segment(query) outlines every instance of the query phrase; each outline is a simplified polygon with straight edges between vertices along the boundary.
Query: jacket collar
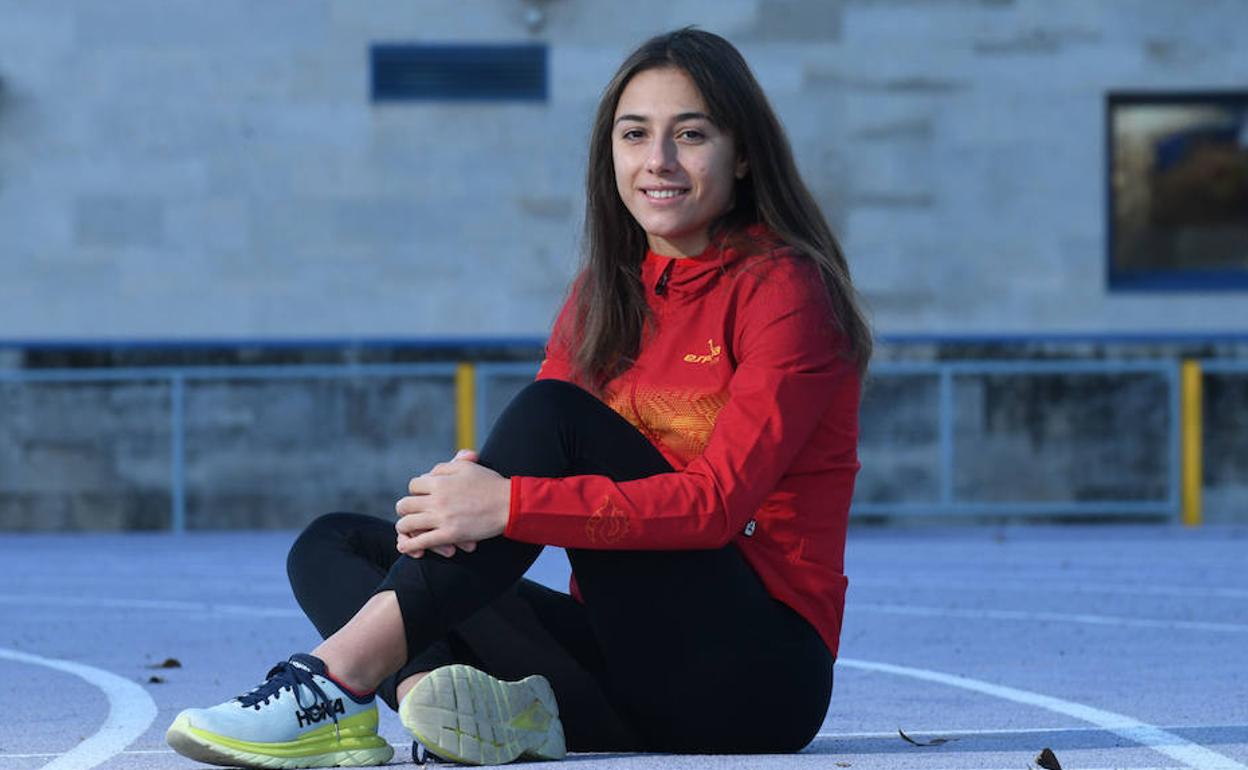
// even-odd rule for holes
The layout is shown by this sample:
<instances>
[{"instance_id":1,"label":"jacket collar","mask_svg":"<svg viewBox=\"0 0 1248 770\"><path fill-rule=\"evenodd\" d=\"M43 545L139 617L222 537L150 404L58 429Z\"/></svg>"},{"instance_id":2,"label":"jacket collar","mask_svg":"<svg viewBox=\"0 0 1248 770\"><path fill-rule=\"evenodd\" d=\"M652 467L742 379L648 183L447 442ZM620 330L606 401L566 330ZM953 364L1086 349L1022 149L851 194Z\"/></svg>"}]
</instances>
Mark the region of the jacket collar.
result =
<instances>
[{"instance_id":1,"label":"jacket collar","mask_svg":"<svg viewBox=\"0 0 1248 770\"><path fill-rule=\"evenodd\" d=\"M647 297L670 295L699 295L712 286L718 276L725 274L734 266L751 256L766 256L784 245L765 224L757 223L747 227L727 232L715 238L701 254L680 258L661 255L648 249L642 263L641 278Z\"/></svg>"}]
</instances>

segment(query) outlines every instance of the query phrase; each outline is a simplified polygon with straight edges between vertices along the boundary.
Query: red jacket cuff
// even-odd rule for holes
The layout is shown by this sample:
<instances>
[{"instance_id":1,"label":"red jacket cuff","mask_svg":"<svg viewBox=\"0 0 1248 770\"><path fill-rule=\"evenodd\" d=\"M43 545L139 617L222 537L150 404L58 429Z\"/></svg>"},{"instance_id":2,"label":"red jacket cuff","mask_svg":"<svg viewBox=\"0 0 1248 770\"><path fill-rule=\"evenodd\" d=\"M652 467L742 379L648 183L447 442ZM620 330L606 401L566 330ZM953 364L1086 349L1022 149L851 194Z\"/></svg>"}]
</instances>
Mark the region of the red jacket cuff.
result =
<instances>
[{"instance_id":1,"label":"red jacket cuff","mask_svg":"<svg viewBox=\"0 0 1248 770\"><path fill-rule=\"evenodd\" d=\"M520 509L520 477L510 477L510 497L508 518L503 535L510 539L515 539L513 536L515 532L518 516Z\"/></svg>"}]
</instances>

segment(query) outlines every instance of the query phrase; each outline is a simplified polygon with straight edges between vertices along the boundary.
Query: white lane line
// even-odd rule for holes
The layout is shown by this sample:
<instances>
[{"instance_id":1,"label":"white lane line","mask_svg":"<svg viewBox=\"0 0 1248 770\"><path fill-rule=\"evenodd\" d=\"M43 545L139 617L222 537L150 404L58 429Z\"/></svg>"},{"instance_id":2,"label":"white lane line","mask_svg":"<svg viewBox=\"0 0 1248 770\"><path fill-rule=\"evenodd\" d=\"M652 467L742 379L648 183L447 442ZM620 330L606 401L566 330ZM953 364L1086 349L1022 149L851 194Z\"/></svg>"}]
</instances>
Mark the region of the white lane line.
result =
<instances>
[{"instance_id":1,"label":"white lane line","mask_svg":"<svg viewBox=\"0 0 1248 770\"><path fill-rule=\"evenodd\" d=\"M905 731L913 737L960 737L1020 735L1032 734L1099 733L1108 732L1102 727L1048 727L1042 728L953 729L946 730L925 728ZM897 730L873 732L819 732L817 738L861 739L898 738ZM1164 726L1160 728L1169 731L1232 730L1248 730L1248 725L1204 725L1195 724L1191 725Z\"/></svg>"},{"instance_id":2,"label":"white lane line","mask_svg":"<svg viewBox=\"0 0 1248 770\"><path fill-rule=\"evenodd\" d=\"M1187 630L1229 633L1248 633L1248 624L1127 617L1085 613L1062 613L1031 611L947 608L903 604L852 602L847 607L847 612L861 611L920 617L959 618L966 619L1059 622L1092 625L1171 630Z\"/></svg>"},{"instance_id":3,"label":"white lane line","mask_svg":"<svg viewBox=\"0 0 1248 770\"><path fill-rule=\"evenodd\" d=\"M1051 711L1092 724L1165 755L1193 770L1248 770L1248 767L1226 756L1187 740L1175 734L1125 715L1050 696L962 676L924 669L856 659L838 658L836 665L861 670L898 675L964 689L1006 700Z\"/></svg>"},{"instance_id":4,"label":"white lane line","mask_svg":"<svg viewBox=\"0 0 1248 770\"><path fill-rule=\"evenodd\" d=\"M263 607L229 604L219 604L170 600L121 599L98 597L74 597L0 594L0 604L31 606L49 606L129 609L186 612L197 614L221 614L244 615L268 618L305 618L301 611L291 608Z\"/></svg>"},{"instance_id":5,"label":"white lane line","mask_svg":"<svg viewBox=\"0 0 1248 770\"><path fill-rule=\"evenodd\" d=\"M49 658L0 647L0 658L22 663L50 668L77 676L103 691L109 703L109 712L99 729L76 746L45 765L41 770L86 770L101 764L120 752L147 730L157 714L156 705L146 691L135 683L107 671L75 662Z\"/></svg>"},{"instance_id":6,"label":"white lane line","mask_svg":"<svg viewBox=\"0 0 1248 770\"><path fill-rule=\"evenodd\" d=\"M1079 765L1079 770L1192 770L1185 766L1126 766L1119 764L1104 766ZM1023 764L1000 768L986 767L974 767L973 770L1018 770L1025 767L1033 767L1029 762ZM925 765L924 770L941 770L940 765L929 767ZM844 756L854 756L851 751ZM956 770L967 770L967 768L959 768ZM896 733L892 733L895 738Z\"/></svg>"},{"instance_id":7,"label":"white lane line","mask_svg":"<svg viewBox=\"0 0 1248 770\"><path fill-rule=\"evenodd\" d=\"M909 579L867 578L859 577L853 579L853 585L861 587L888 588L907 590L939 589L944 590L1002 590L1044 593L1064 592L1084 594L1102 594L1188 598L1207 598L1248 599L1248 589L1221 587L1198 587L1150 585L1123 583L1071 583L1053 582L1047 578L1030 582L993 581L988 584L981 582L947 580L935 575L930 579L916 575Z\"/></svg>"}]
</instances>

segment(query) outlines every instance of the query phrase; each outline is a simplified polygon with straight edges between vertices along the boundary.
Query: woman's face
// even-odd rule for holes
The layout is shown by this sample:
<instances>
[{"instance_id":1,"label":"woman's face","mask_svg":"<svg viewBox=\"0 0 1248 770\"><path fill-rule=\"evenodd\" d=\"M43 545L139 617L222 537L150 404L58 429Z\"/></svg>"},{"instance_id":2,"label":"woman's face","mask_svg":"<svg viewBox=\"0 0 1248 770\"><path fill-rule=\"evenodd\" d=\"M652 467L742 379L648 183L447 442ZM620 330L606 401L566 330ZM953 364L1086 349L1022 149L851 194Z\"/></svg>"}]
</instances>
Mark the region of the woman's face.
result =
<instances>
[{"instance_id":1,"label":"woman's face","mask_svg":"<svg viewBox=\"0 0 1248 770\"><path fill-rule=\"evenodd\" d=\"M631 78L619 98L612 130L612 148L617 190L625 206L647 234L650 248L660 254L679 257L697 255L707 247L710 224L731 208L735 183L746 174L746 161L737 157L733 136L715 126L709 118L708 109L693 81L680 68L647 69Z\"/></svg>"}]
</instances>

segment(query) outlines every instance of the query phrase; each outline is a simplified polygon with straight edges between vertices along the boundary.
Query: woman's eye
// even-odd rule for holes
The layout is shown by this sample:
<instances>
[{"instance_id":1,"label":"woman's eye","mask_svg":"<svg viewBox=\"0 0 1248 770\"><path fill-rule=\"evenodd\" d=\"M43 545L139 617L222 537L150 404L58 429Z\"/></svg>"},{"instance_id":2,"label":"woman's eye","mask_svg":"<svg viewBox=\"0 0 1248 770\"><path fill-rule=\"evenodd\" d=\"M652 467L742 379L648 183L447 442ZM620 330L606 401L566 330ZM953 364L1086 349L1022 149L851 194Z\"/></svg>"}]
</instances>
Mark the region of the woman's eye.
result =
<instances>
[{"instance_id":1,"label":"woman's eye","mask_svg":"<svg viewBox=\"0 0 1248 770\"><path fill-rule=\"evenodd\" d=\"M642 138L643 133L639 128L635 128L625 130L621 135L621 138L628 140L634 140Z\"/></svg>"},{"instance_id":2,"label":"woman's eye","mask_svg":"<svg viewBox=\"0 0 1248 770\"><path fill-rule=\"evenodd\" d=\"M678 137L687 141L700 141L705 139L705 135L702 131L695 129L683 129L678 135Z\"/></svg>"}]
</instances>

